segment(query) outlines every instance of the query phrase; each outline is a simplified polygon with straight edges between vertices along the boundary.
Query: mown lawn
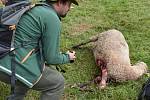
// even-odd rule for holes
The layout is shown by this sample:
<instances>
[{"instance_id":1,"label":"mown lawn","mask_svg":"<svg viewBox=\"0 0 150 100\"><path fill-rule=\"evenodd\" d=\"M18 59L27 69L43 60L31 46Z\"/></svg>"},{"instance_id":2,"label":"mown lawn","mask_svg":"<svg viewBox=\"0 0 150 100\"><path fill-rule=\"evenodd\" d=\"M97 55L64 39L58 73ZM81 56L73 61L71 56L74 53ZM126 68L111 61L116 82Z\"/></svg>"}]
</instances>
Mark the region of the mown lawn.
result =
<instances>
[{"instance_id":1,"label":"mown lawn","mask_svg":"<svg viewBox=\"0 0 150 100\"><path fill-rule=\"evenodd\" d=\"M70 12L67 17L62 20L62 25L63 31L62 29L61 46L61 50L64 51L71 49L71 46L88 40L92 36L98 33L105 31L109 29L116 29L122 32L129 46L130 52L130 57L132 64L136 63L138 61L144 61L150 67L150 39L150 10L149 8L150 4L150 0L79 0L79 6L72 6L74 7ZM63 100L136 100L138 94L141 88L143 83L147 80L148 76L145 75L136 81L130 81L122 83L110 83L105 90L100 90L93 84L89 87L93 92L85 91L79 91L79 89L70 87L76 83L86 82L94 77L98 72L94 60L92 53L88 48L90 48L90 45L86 45L85 48L76 50L77 54L77 58L75 63L71 64L61 65L61 67L67 72L63 74L66 80L66 86L64 95ZM0 100L4 100L5 97L9 94L10 90L9 86L1 82L0 87ZM25 100L38 100L39 93L35 91L29 91L29 92Z\"/></svg>"}]
</instances>

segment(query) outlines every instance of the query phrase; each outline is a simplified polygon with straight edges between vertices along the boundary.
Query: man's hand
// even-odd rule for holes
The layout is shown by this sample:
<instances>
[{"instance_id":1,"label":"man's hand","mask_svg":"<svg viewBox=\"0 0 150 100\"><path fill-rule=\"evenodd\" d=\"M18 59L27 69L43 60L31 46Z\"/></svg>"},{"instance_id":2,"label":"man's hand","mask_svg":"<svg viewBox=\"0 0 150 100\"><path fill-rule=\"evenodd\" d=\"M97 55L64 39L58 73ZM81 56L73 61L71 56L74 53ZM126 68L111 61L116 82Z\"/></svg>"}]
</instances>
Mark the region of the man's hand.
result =
<instances>
[{"instance_id":1,"label":"man's hand","mask_svg":"<svg viewBox=\"0 0 150 100\"><path fill-rule=\"evenodd\" d=\"M70 62L73 63L76 57L75 54L76 54L75 51L67 51L67 53L69 56Z\"/></svg>"}]
</instances>

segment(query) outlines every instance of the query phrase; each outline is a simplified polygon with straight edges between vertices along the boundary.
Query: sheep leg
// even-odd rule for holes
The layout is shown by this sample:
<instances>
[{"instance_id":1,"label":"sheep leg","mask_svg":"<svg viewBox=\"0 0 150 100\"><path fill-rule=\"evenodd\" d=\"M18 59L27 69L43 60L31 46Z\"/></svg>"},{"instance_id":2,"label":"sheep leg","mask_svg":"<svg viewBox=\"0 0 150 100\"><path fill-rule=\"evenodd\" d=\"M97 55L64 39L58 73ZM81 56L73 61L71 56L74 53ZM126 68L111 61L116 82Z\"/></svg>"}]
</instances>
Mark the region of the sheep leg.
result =
<instances>
[{"instance_id":1,"label":"sheep leg","mask_svg":"<svg viewBox=\"0 0 150 100\"><path fill-rule=\"evenodd\" d=\"M105 68L101 69L101 81L99 85L100 87L100 89L104 89L106 87L108 74L107 71L107 70L108 69Z\"/></svg>"},{"instance_id":2,"label":"sheep leg","mask_svg":"<svg viewBox=\"0 0 150 100\"><path fill-rule=\"evenodd\" d=\"M98 37L96 36L93 37L88 40L88 41L80 43L80 44L72 46L73 49L79 48L83 45L85 45L91 42L96 42L98 39Z\"/></svg>"},{"instance_id":3,"label":"sheep leg","mask_svg":"<svg viewBox=\"0 0 150 100\"><path fill-rule=\"evenodd\" d=\"M99 85L100 89L104 89L106 87L108 74L106 66L106 63L104 59L96 59L96 63L99 67L100 68L100 72L101 72L99 76L95 77L97 78L95 79L97 84Z\"/></svg>"}]
</instances>

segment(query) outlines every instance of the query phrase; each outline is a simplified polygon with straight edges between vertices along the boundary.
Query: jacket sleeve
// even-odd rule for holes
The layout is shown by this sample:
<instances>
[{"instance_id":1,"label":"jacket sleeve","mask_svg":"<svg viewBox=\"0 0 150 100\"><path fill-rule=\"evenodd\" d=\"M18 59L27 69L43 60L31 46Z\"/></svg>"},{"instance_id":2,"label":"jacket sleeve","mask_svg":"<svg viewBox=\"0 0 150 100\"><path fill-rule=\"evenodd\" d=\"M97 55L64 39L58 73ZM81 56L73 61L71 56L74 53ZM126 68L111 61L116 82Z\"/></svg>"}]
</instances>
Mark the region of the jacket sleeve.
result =
<instances>
[{"instance_id":1,"label":"jacket sleeve","mask_svg":"<svg viewBox=\"0 0 150 100\"><path fill-rule=\"evenodd\" d=\"M44 60L45 60L47 64L60 64L69 63L69 55L64 53L61 53L59 50L60 33L61 28L60 21L60 20L56 14L50 13L52 14L47 14L44 19L44 29L42 35L42 45Z\"/></svg>"}]
</instances>

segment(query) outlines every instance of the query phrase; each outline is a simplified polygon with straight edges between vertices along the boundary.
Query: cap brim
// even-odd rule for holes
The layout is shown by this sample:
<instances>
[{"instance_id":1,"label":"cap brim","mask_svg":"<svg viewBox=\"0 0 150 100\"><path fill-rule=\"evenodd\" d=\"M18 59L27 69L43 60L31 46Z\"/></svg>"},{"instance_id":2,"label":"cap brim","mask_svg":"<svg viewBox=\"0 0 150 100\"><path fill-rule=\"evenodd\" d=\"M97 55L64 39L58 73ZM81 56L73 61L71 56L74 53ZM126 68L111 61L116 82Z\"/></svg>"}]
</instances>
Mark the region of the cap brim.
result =
<instances>
[{"instance_id":1,"label":"cap brim","mask_svg":"<svg viewBox=\"0 0 150 100\"><path fill-rule=\"evenodd\" d=\"M72 3L76 5L79 5L77 1L73 0L71 0Z\"/></svg>"}]
</instances>

